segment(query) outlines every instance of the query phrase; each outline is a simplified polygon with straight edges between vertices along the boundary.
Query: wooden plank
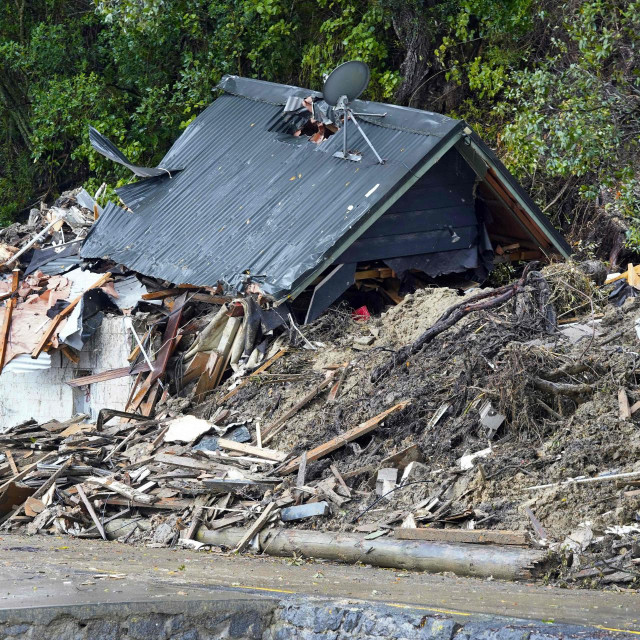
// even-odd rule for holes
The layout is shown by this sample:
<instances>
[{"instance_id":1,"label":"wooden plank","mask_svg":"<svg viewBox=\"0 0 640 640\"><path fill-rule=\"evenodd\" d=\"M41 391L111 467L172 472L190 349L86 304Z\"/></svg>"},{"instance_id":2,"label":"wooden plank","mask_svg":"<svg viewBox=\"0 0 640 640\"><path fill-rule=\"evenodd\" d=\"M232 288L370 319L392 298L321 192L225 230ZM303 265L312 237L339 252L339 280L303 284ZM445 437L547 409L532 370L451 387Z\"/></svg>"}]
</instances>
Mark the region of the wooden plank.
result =
<instances>
[{"instance_id":1,"label":"wooden plank","mask_svg":"<svg viewBox=\"0 0 640 640\"><path fill-rule=\"evenodd\" d=\"M72 348L65 344L63 344L58 348L64 356L69 360L75 364L78 364L80 360L79 354Z\"/></svg>"},{"instance_id":2,"label":"wooden plank","mask_svg":"<svg viewBox=\"0 0 640 640\"><path fill-rule=\"evenodd\" d=\"M222 438L219 438L217 442L220 448L253 456L277 462L282 462L287 458L288 454L272 449L263 448Z\"/></svg>"},{"instance_id":3,"label":"wooden plank","mask_svg":"<svg viewBox=\"0 0 640 640\"><path fill-rule=\"evenodd\" d=\"M44 331L38 344L32 352L31 357L35 359L40 355L53 336L58 326L63 319L68 316L82 299L85 293L90 290L100 287L110 280L112 274L110 272L102 275L96 282L70 302L68 306L66 307L52 319Z\"/></svg>"},{"instance_id":4,"label":"wooden plank","mask_svg":"<svg viewBox=\"0 0 640 640\"><path fill-rule=\"evenodd\" d=\"M314 399L317 395L334 381L335 371L330 374L321 383L317 385L298 402L270 425L262 430L262 438L263 444L267 444L276 435L284 428L286 422Z\"/></svg>"},{"instance_id":5,"label":"wooden plank","mask_svg":"<svg viewBox=\"0 0 640 640\"><path fill-rule=\"evenodd\" d=\"M307 459L307 453L306 451L300 456L300 461L297 472L296 488L300 490L305 486L306 475Z\"/></svg>"},{"instance_id":6,"label":"wooden plank","mask_svg":"<svg viewBox=\"0 0 640 640\"><path fill-rule=\"evenodd\" d=\"M147 399L140 405L139 412L144 416L149 417L153 411L154 408L157 401L160 389L160 381L156 380L152 385L147 396Z\"/></svg>"},{"instance_id":7,"label":"wooden plank","mask_svg":"<svg viewBox=\"0 0 640 640\"><path fill-rule=\"evenodd\" d=\"M327 397L327 403L334 403L337 397L341 387L344 382L346 378L347 373L349 369L350 363L346 362L343 366L338 378L338 379L332 387Z\"/></svg>"},{"instance_id":8,"label":"wooden plank","mask_svg":"<svg viewBox=\"0 0 640 640\"><path fill-rule=\"evenodd\" d=\"M131 507L137 507L149 509L168 510L183 510L193 508L193 500L184 500L172 498L157 499L157 501L152 503L142 503L136 500L132 500L122 497L112 497L101 500L101 502L108 505Z\"/></svg>"},{"instance_id":9,"label":"wooden plank","mask_svg":"<svg viewBox=\"0 0 640 640\"><path fill-rule=\"evenodd\" d=\"M21 480L33 470L37 467L38 464L54 456L58 455L57 451L51 451L42 457L38 460L24 468L22 471L5 482L4 484L0 485L0 494L6 490L12 483L17 482Z\"/></svg>"},{"instance_id":10,"label":"wooden plank","mask_svg":"<svg viewBox=\"0 0 640 640\"><path fill-rule=\"evenodd\" d=\"M192 539L196 533L200 523L203 511L203 507L205 506L209 496L204 495L200 495L196 497L190 525L182 537L184 539Z\"/></svg>"},{"instance_id":11,"label":"wooden plank","mask_svg":"<svg viewBox=\"0 0 640 640\"><path fill-rule=\"evenodd\" d=\"M215 388L215 386L212 381L214 379L216 370L219 368L219 364L222 358L216 350L210 352L204 369L200 376L194 392L194 396L197 397Z\"/></svg>"},{"instance_id":12,"label":"wooden plank","mask_svg":"<svg viewBox=\"0 0 640 640\"><path fill-rule=\"evenodd\" d=\"M211 521L208 526L208 530L215 530L227 527L234 524L244 521L247 517L243 514L239 514L230 516Z\"/></svg>"},{"instance_id":13,"label":"wooden plank","mask_svg":"<svg viewBox=\"0 0 640 640\"><path fill-rule=\"evenodd\" d=\"M119 494L130 500L147 505L152 503L158 500L158 498L152 495L145 494L116 480L112 477L106 477L108 478L92 476L86 479L85 482L95 484Z\"/></svg>"},{"instance_id":14,"label":"wooden plank","mask_svg":"<svg viewBox=\"0 0 640 640\"><path fill-rule=\"evenodd\" d=\"M628 271L626 271L616 276L608 277L605 282L605 284L610 284L619 280L624 279L628 280L629 276ZM640 277L640 264L635 266L634 265L634 269Z\"/></svg>"},{"instance_id":15,"label":"wooden plank","mask_svg":"<svg viewBox=\"0 0 640 640\"><path fill-rule=\"evenodd\" d=\"M637 272L632 263L628 263L627 278L628 284L632 287L636 289L640 289L640 277Z\"/></svg>"},{"instance_id":16,"label":"wooden plank","mask_svg":"<svg viewBox=\"0 0 640 640\"><path fill-rule=\"evenodd\" d=\"M628 397L625 389L621 387L618 392L619 416L620 420L627 420L631 418L632 412L629 403Z\"/></svg>"},{"instance_id":17,"label":"wooden plank","mask_svg":"<svg viewBox=\"0 0 640 640\"><path fill-rule=\"evenodd\" d=\"M260 532L266 525L269 518L276 507L276 503L271 501L265 508L261 514L240 540L234 550L234 552L238 553L244 550L256 534Z\"/></svg>"},{"instance_id":18,"label":"wooden plank","mask_svg":"<svg viewBox=\"0 0 640 640\"><path fill-rule=\"evenodd\" d=\"M371 474L378 470L378 465L366 465L366 466L358 468L352 471L344 472L341 474L345 480L351 479L365 474Z\"/></svg>"},{"instance_id":19,"label":"wooden plank","mask_svg":"<svg viewBox=\"0 0 640 640\"><path fill-rule=\"evenodd\" d=\"M332 464L330 465L330 469L333 474L336 478L341 486L348 496L351 496L351 490L346 484L342 476L336 466Z\"/></svg>"},{"instance_id":20,"label":"wooden plank","mask_svg":"<svg viewBox=\"0 0 640 640\"><path fill-rule=\"evenodd\" d=\"M143 402L145 397L153 383L152 378L154 372L150 372L140 387L129 401L125 407L125 411L128 412L135 413Z\"/></svg>"},{"instance_id":21,"label":"wooden plank","mask_svg":"<svg viewBox=\"0 0 640 640\"><path fill-rule=\"evenodd\" d=\"M130 363L134 362L140 354L141 351L140 346L137 342L135 346L127 358ZM140 340L140 341L143 346L149 338L153 329L149 328Z\"/></svg>"},{"instance_id":22,"label":"wooden plank","mask_svg":"<svg viewBox=\"0 0 640 640\"><path fill-rule=\"evenodd\" d=\"M151 300L160 300L165 298L179 295L184 293L184 289L176 288L171 288L153 292L149 292L145 294L142 294L141 298L148 301Z\"/></svg>"},{"instance_id":23,"label":"wooden plank","mask_svg":"<svg viewBox=\"0 0 640 640\"><path fill-rule=\"evenodd\" d=\"M271 489L281 481L265 479L261 480L243 479L219 478L204 478L201 482L208 491L212 493L235 493L251 487L255 487L264 490Z\"/></svg>"},{"instance_id":24,"label":"wooden plank","mask_svg":"<svg viewBox=\"0 0 640 640\"><path fill-rule=\"evenodd\" d=\"M392 269L386 267L382 268L358 271L356 271L355 276L355 281L366 279L383 279L387 278L394 277L394 273Z\"/></svg>"},{"instance_id":25,"label":"wooden plank","mask_svg":"<svg viewBox=\"0 0 640 640\"><path fill-rule=\"evenodd\" d=\"M74 378L65 383L69 386L74 387L84 386L90 384L112 380L130 375L130 367L123 367L115 369L108 370L100 373Z\"/></svg>"},{"instance_id":26,"label":"wooden plank","mask_svg":"<svg viewBox=\"0 0 640 640\"><path fill-rule=\"evenodd\" d=\"M405 540L423 540L456 543L512 545L521 546L529 545L529 541L526 532L502 530L476 530L454 529L411 528L405 529L400 528L395 530L395 538Z\"/></svg>"},{"instance_id":27,"label":"wooden plank","mask_svg":"<svg viewBox=\"0 0 640 640\"><path fill-rule=\"evenodd\" d=\"M219 404L223 403L227 400L234 396L255 376L263 372L271 366L275 362L285 354L288 350L287 348L283 348L266 361L246 378L236 387L221 398Z\"/></svg>"},{"instance_id":28,"label":"wooden plank","mask_svg":"<svg viewBox=\"0 0 640 640\"><path fill-rule=\"evenodd\" d=\"M418 444L414 444L383 459L380 464L381 468L394 467L401 471L408 466L409 463L414 462L422 462L424 458Z\"/></svg>"},{"instance_id":29,"label":"wooden plank","mask_svg":"<svg viewBox=\"0 0 640 640\"><path fill-rule=\"evenodd\" d=\"M200 351L202 352L197 352L189 364L182 378L181 384L185 385L199 377L203 374L208 362L211 352L209 351Z\"/></svg>"},{"instance_id":30,"label":"wooden plank","mask_svg":"<svg viewBox=\"0 0 640 640\"><path fill-rule=\"evenodd\" d=\"M307 452L307 460L313 461L323 457L342 447L347 443L360 437L368 433L378 427L381 422L389 415L408 406L411 401L403 401L339 436L328 441ZM297 470L300 463L300 456L277 471L281 475L287 475Z\"/></svg>"},{"instance_id":31,"label":"wooden plank","mask_svg":"<svg viewBox=\"0 0 640 640\"><path fill-rule=\"evenodd\" d=\"M158 351L154 363L154 367L148 379L149 387L159 378L164 374L169 359L176 343L176 338L182 316L183 309L187 299L187 294L186 292L176 299L173 309L169 317L163 337L162 345Z\"/></svg>"},{"instance_id":32,"label":"wooden plank","mask_svg":"<svg viewBox=\"0 0 640 640\"><path fill-rule=\"evenodd\" d=\"M170 297L179 295L184 293L185 289L192 290L196 287L186 287L182 286L178 288L173 288L147 293L142 295L141 298L146 301L153 300L159 300ZM189 299L197 301L206 302L213 304L221 305L228 302L232 299L227 296L217 296L199 292L190 294Z\"/></svg>"},{"instance_id":33,"label":"wooden plank","mask_svg":"<svg viewBox=\"0 0 640 640\"><path fill-rule=\"evenodd\" d=\"M81 484L76 485L77 492L84 504L86 508L101 536L104 540L108 540L107 539L104 529L94 509L86 495Z\"/></svg>"},{"instance_id":34,"label":"wooden plank","mask_svg":"<svg viewBox=\"0 0 640 640\"><path fill-rule=\"evenodd\" d=\"M13 309L16 305L16 300L14 296L5 302L5 310L2 328L2 332L0 335L0 374L4 366L8 343ZM10 295L13 296L13 294L17 292L19 284L19 278L20 270L15 268L12 272L12 279Z\"/></svg>"},{"instance_id":35,"label":"wooden plank","mask_svg":"<svg viewBox=\"0 0 640 640\"><path fill-rule=\"evenodd\" d=\"M12 453L8 448L4 453L11 468L13 474L16 476L20 473L18 468L14 460Z\"/></svg>"},{"instance_id":36,"label":"wooden plank","mask_svg":"<svg viewBox=\"0 0 640 640\"><path fill-rule=\"evenodd\" d=\"M108 461L113 455L119 451L132 439L138 434L138 428L134 428L121 442L114 446L112 450L108 453L106 457L104 458L103 463Z\"/></svg>"},{"instance_id":37,"label":"wooden plank","mask_svg":"<svg viewBox=\"0 0 640 640\"><path fill-rule=\"evenodd\" d=\"M215 472L221 469L221 465L212 464L212 463L191 458L165 454L156 454L153 459L157 462L173 466L190 469L211 472Z\"/></svg>"},{"instance_id":38,"label":"wooden plank","mask_svg":"<svg viewBox=\"0 0 640 640\"><path fill-rule=\"evenodd\" d=\"M73 456L70 456L44 483L44 484L39 487L31 497L33 499L38 499L45 495L50 488L54 485L56 481L62 474L66 472L73 462ZM9 518L10 521L16 519L24 509L25 505L23 504L18 507Z\"/></svg>"}]
</instances>

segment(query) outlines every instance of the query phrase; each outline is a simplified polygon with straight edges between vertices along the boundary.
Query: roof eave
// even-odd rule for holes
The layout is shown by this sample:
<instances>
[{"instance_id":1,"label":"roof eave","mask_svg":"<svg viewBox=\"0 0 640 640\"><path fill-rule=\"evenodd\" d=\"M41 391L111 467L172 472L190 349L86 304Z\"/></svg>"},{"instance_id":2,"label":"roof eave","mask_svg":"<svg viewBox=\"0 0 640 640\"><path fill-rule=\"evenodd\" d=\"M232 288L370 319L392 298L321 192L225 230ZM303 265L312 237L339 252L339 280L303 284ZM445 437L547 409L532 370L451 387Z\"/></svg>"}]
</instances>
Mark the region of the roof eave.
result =
<instances>
[{"instance_id":1,"label":"roof eave","mask_svg":"<svg viewBox=\"0 0 640 640\"><path fill-rule=\"evenodd\" d=\"M294 284L286 296L278 300L277 304L294 299L301 293L330 265L337 261L341 254L357 240L401 197L419 180L428 172L435 163L461 139L465 125L464 121L458 121L448 134L441 138L438 142L423 159L420 166L411 171L405 180L397 185L394 191L390 192L386 198L378 203L375 209L359 226L343 236L325 256L324 260L311 272Z\"/></svg>"},{"instance_id":2,"label":"roof eave","mask_svg":"<svg viewBox=\"0 0 640 640\"><path fill-rule=\"evenodd\" d=\"M555 229L548 218L540 209L493 152L480 138L477 134L469 129L465 129L465 136L469 141L472 148L482 159L501 179L501 184L533 221L550 243L561 256L566 259L570 258L572 251L570 246Z\"/></svg>"}]
</instances>

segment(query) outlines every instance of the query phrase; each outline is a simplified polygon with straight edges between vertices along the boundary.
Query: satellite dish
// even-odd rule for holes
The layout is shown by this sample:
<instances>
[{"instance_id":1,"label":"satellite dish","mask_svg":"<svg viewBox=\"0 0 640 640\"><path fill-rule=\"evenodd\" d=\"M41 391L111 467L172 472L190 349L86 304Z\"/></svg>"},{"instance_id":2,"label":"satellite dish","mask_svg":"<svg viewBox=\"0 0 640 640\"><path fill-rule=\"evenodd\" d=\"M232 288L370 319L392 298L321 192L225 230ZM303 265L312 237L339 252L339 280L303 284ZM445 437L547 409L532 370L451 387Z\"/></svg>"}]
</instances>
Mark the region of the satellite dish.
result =
<instances>
[{"instance_id":1,"label":"satellite dish","mask_svg":"<svg viewBox=\"0 0 640 640\"><path fill-rule=\"evenodd\" d=\"M324 84L323 93L324 100L330 105L336 107L341 97L346 96L348 104L356 99L364 92L368 85L370 77L369 67L366 63L358 61L348 61L335 68L327 78Z\"/></svg>"},{"instance_id":2,"label":"satellite dish","mask_svg":"<svg viewBox=\"0 0 640 640\"><path fill-rule=\"evenodd\" d=\"M337 113L342 115L343 145L343 150L336 152L333 156L358 162L362 156L348 153L347 128L349 120L354 124L365 141L372 150L380 164L384 164L384 161L377 152L356 119L356 115L379 117L383 117L387 114L363 113L354 113L349 104L355 100L366 90L370 77L370 71L366 63L358 61L348 61L338 66L326 79L323 89L323 98Z\"/></svg>"}]
</instances>

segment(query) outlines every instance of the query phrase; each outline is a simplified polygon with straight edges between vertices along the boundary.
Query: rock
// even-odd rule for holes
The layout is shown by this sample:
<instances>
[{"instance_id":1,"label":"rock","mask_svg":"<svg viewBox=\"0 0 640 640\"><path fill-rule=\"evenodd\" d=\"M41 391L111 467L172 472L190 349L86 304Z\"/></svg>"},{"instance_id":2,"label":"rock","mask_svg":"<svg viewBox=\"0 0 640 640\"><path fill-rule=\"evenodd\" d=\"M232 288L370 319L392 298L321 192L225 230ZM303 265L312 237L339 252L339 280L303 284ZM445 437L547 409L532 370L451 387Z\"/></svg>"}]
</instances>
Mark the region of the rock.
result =
<instances>
[{"instance_id":1,"label":"rock","mask_svg":"<svg viewBox=\"0 0 640 640\"><path fill-rule=\"evenodd\" d=\"M161 544L165 545L169 543L175 534L174 528L170 525L166 523L162 523L156 527L153 535L152 542Z\"/></svg>"},{"instance_id":2,"label":"rock","mask_svg":"<svg viewBox=\"0 0 640 640\"><path fill-rule=\"evenodd\" d=\"M579 269L593 281L596 285L601 286L603 285L608 275L608 271L605 265L601 261L595 260L588 260L578 264Z\"/></svg>"}]
</instances>

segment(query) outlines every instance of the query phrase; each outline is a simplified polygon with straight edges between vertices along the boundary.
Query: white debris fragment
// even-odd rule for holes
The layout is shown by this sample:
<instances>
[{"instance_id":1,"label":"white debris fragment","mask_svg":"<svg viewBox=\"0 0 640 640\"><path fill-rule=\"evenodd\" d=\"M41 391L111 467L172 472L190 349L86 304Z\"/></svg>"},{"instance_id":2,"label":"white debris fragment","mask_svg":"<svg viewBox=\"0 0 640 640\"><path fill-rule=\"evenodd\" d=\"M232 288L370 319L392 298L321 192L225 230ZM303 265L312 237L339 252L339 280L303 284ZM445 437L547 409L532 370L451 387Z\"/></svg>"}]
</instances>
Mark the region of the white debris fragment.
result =
<instances>
[{"instance_id":1,"label":"white debris fragment","mask_svg":"<svg viewBox=\"0 0 640 640\"><path fill-rule=\"evenodd\" d=\"M182 442L186 443L191 442L200 436L206 433L212 429L212 424L207 421L190 415L186 415L175 419L170 424L169 428L164 437L164 442Z\"/></svg>"}]
</instances>

